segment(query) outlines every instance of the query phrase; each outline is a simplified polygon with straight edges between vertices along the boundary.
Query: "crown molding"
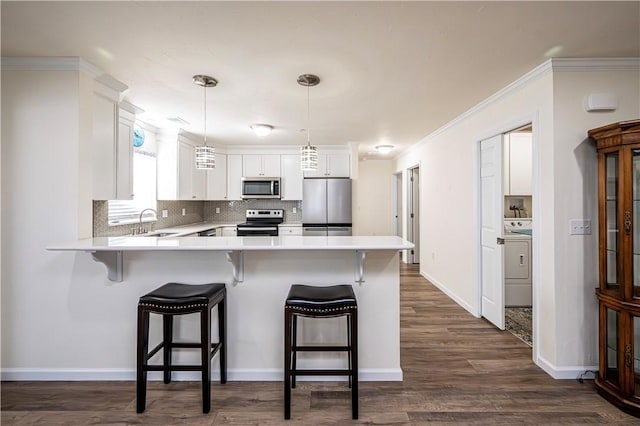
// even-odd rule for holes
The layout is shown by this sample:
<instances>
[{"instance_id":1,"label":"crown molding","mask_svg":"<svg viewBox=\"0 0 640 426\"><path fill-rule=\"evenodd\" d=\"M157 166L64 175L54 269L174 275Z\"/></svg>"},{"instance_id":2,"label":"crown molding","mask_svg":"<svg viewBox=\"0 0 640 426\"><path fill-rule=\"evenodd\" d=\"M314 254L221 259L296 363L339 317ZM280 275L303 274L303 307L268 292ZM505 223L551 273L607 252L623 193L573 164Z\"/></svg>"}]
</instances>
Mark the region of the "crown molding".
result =
<instances>
[{"instance_id":1,"label":"crown molding","mask_svg":"<svg viewBox=\"0 0 640 426\"><path fill-rule=\"evenodd\" d=\"M550 72L574 72L597 71L640 71L640 57L632 57L630 58L553 58L546 61L533 69L516 80L463 113L425 137L398 155L396 159L410 155L423 144L428 142L466 119L487 106L508 95L534 80Z\"/></svg>"},{"instance_id":2,"label":"crown molding","mask_svg":"<svg viewBox=\"0 0 640 426\"><path fill-rule=\"evenodd\" d=\"M105 73L94 65L79 57L1 57L1 69L4 71L80 71L88 74L95 78Z\"/></svg>"},{"instance_id":3,"label":"crown molding","mask_svg":"<svg viewBox=\"0 0 640 426\"><path fill-rule=\"evenodd\" d=\"M640 57L632 57L630 58L555 58L551 59L552 67L554 72L599 71L631 71L640 70Z\"/></svg>"}]
</instances>

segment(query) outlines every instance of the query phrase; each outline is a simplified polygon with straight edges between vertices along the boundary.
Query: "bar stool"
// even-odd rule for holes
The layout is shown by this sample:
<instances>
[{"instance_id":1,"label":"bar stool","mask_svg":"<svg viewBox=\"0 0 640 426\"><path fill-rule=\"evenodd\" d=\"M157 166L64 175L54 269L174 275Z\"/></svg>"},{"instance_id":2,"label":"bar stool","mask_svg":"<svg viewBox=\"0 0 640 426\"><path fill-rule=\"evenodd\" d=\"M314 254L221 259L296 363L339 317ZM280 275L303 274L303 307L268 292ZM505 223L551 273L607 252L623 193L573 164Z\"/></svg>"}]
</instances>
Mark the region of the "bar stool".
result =
<instances>
[{"instance_id":1,"label":"bar stool","mask_svg":"<svg viewBox=\"0 0 640 426\"><path fill-rule=\"evenodd\" d=\"M140 298L138 306L137 353L137 413L144 412L146 405L147 371L164 371L164 383L171 383L171 371L202 371L202 397L203 413L210 412L211 394L210 388L211 358L220 350L220 381L223 385L227 381L226 372L226 310L225 303L226 291L225 284L190 285L177 283L167 283ZM191 314L200 312L200 342L173 342L173 320L175 315ZM172 350L183 348L199 348L201 352L201 365L171 365ZM163 341L148 352L149 336L149 313L161 314L163 318ZM217 305L219 340L216 344L211 342L211 310ZM149 365L147 361L163 348L163 365Z\"/></svg>"},{"instance_id":2,"label":"bar stool","mask_svg":"<svg viewBox=\"0 0 640 426\"><path fill-rule=\"evenodd\" d=\"M314 376L345 375L349 376L349 386L352 390L352 419L358 419L358 351L357 328L357 304L354 292L350 285L340 285L319 287L295 284L291 287L285 303L284 356L284 415L285 419L290 419L291 405L291 388L295 388L297 376L314 375ZM318 346L312 345L298 346L297 341L297 316L313 318L325 318L346 316L347 322L347 346ZM346 351L348 355L348 369L300 369L296 368L297 353L303 351L324 352Z\"/></svg>"}]
</instances>

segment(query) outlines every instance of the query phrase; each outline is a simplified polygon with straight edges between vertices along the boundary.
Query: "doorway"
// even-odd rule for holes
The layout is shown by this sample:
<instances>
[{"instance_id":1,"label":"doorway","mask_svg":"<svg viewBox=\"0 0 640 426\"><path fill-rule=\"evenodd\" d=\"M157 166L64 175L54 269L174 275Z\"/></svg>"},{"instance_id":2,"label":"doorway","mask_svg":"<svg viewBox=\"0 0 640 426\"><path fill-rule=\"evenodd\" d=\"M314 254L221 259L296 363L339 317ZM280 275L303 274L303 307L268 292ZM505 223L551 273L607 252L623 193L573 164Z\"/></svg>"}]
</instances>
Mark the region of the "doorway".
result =
<instances>
[{"instance_id":1,"label":"doorway","mask_svg":"<svg viewBox=\"0 0 640 426\"><path fill-rule=\"evenodd\" d=\"M394 202L394 216L393 231L394 235L399 237L403 237L403 222L402 183L402 173L401 172L393 174Z\"/></svg>"},{"instance_id":2,"label":"doorway","mask_svg":"<svg viewBox=\"0 0 640 426\"><path fill-rule=\"evenodd\" d=\"M407 192L407 210L406 214L407 222L407 229L408 233L407 240L413 243L415 247L409 251L409 256L408 263L416 264L420 263L420 191L419 187L420 177L420 171L418 165L407 170L407 181L408 185Z\"/></svg>"},{"instance_id":3,"label":"doorway","mask_svg":"<svg viewBox=\"0 0 640 426\"><path fill-rule=\"evenodd\" d=\"M479 142L479 168L480 172L479 189L480 240L479 247L480 314L500 329L507 330L529 345L533 347L533 314L535 310L533 292L533 184L533 127L529 122Z\"/></svg>"}]
</instances>

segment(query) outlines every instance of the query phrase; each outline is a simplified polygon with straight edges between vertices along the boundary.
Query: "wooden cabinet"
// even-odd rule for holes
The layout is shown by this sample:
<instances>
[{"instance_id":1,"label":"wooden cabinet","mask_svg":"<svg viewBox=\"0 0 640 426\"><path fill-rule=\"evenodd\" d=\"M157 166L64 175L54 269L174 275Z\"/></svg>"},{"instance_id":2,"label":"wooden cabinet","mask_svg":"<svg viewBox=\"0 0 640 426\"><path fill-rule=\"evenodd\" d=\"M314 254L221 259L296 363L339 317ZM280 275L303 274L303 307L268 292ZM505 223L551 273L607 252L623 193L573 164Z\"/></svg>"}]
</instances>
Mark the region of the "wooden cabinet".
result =
<instances>
[{"instance_id":1,"label":"wooden cabinet","mask_svg":"<svg viewBox=\"0 0 640 426\"><path fill-rule=\"evenodd\" d=\"M505 136L504 149L504 189L505 195L532 195L532 132L511 132Z\"/></svg>"},{"instance_id":2,"label":"wooden cabinet","mask_svg":"<svg viewBox=\"0 0 640 426\"><path fill-rule=\"evenodd\" d=\"M302 200L303 180L303 173L300 166L300 155L290 154L281 155L281 200Z\"/></svg>"},{"instance_id":3,"label":"wooden cabinet","mask_svg":"<svg viewBox=\"0 0 640 426\"><path fill-rule=\"evenodd\" d=\"M225 154L215 153L215 169L209 170L206 171L206 200L227 200L227 155Z\"/></svg>"},{"instance_id":4,"label":"wooden cabinet","mask_svg":"<svg viewBox=\"0 0 640 426\"><path fill-rule=\"evenodd\" d=\"M243 176L248 177L280 177L280 155L264 154L249 154L247 155L243 155Z\"/></svg>"},{"instance_id":5,"label":"wooden cabinet","mask_svg":"<svg viewBox=\"0 0 640 426\"><path fill-rule=\"evenodd\" d=\"M623 410L640 418L640 119L613 124L590 130L588 135L596 141L598 153L599 286L596 292L599 303L599 369L595 384L600 394Z\"/></svg>"},{"instance_id":6,"label":"wooden cabinet","mask_svg":"<svg viewBox=\"0 0 640 426\"><path fill-rule=\"evenodd\" d=\"M176 135L173 131L159 134L157 165L158 169L157 180L157 192L159 200L201 200L205 199L206 175L205 170L195 169L195 147L197 143L181 133Z\"/></svg>"},{"instance_id":7,"label":"wooden cabinet","mask_svg":"<svg viewBox=\"0 0 640 426\"><path fill-rule=\"evenodd\" d=\"M318 170L314 171L304 171L304 177L350 177L350 158L348 154L318 154Z\"/></svg>"}]
</instances>

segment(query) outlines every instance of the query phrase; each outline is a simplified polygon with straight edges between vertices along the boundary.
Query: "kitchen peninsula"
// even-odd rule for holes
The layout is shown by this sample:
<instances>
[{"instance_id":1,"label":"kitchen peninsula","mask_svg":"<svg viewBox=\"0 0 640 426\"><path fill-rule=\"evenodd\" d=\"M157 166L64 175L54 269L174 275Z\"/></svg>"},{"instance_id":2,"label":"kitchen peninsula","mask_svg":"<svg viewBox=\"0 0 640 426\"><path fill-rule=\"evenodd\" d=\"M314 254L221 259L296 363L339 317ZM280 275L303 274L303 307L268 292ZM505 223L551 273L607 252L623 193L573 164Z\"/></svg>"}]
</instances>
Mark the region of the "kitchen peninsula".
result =
<instances>
[{"instance_id":1,"label":"kitchen peninsula","mask_svg":"<svg viewBox=\"0 0 640 426\"><path fill-rule=\"evenodd\" d=\"M313 237L305 236L200 238L196 237L125 237L91 238L48 247L52 251L72 251L83 258L90 252L95 260L107 266L109 279L101 283L85 282L80 285L137 286L135 293L140 295L169 281L197 284L213 282L226 283L228 294L228 351L230 380L282 380L283 322L283 305L290 285L294 283L317 285L352 284L358 300L359 310L360 367L362 380L403 380L400 366L399 303L399 251L413 248L413 244L395 236ZM312 342L332 344L345 340L344 327L335 327L338 317L319 322L315 321L304 325L305 334L302 339L317 339ZM194 338L197 330L197 318L184 317L176 330L177 338ZM338 368L344 364L344 355L337 353L331 359L322 359L322 368ZM313 355L299 357L301 366L315 367ZM122 300L129 306L133 320L137 300ZM129 330L118 332L133 336L136 322L132 321ZM193 361L188 352L175 361ZM134 359L132 355L129 367L133 378ZM181 378L194 379L187 372ZM151 325L157 330L161 328L158 322Z\"/></svg>"}]
</instances>

